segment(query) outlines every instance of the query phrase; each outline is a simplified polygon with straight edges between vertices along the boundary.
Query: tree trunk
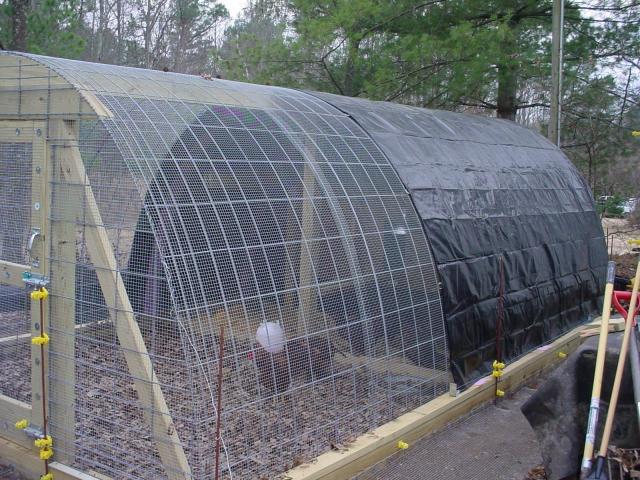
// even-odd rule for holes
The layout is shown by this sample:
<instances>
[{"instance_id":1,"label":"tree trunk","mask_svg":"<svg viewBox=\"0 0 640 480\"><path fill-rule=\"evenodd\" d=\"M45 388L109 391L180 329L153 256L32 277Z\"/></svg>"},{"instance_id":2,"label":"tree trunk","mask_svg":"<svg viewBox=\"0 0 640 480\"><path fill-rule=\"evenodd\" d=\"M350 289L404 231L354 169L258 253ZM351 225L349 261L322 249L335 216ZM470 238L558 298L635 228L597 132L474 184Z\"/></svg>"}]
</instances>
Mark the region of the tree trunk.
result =
<instances>
[{"instance_id":1,"label":"tree trunk","mask_svg":"<svg viewBox=\"0 0 640 480\"><path fill-rule=\"evenodd\" d=\"M509 32L505 37L501 44L501 59L498 64L498 72L497 76L498 84L497 103L497 117L515 121L516 117L517 109L518 77L518 66L516 58L519 51L517 40L517 35L518 21L511 19L506 23L509 28Z\"/></svg>"},{"instance_id":2,"label":"tree trunk","mask_svg":"<svg viewBox=\"0 0 640 480\"><path fill-rule=\"evenodd\" d=\"M516 101L517 95L517 68L513 65L508 63L498 66L498 84L497 107L497 117L516 121L517 105Z\"/></svg>"},{"instance_id":3,"label":"tree trunk","mask_svg":"<svg viewBox=\"0 0 640 480\"><path fill-rule=\"evenodd\" d=\"M355 66L355 62L359 54L359 50L360 42L350 40L348 41L347 50L348 50L345 68L345 73L343 85L343 94L347 96L353 96L357 93L355 90L355 80L356 75Z\"/></svg>"},{"instance_id":4,"label":"tree trunk","mask_svg":"<svg viewBox=\"0 0 640 480\"><path fill-rule=\"evenodd\" d=\"M12 39L10 45L10 49L17 51L26 51L27 43L27 11L29 4L29 0L9 0L9 4L11 9L11 17Z\"/></svg>"},{"instance_id":5,"label":"tree trunk","mask_svg":"<svg viewBox=\"0 0 640 480\"><path fill-rule=\"evenodd\" d=\"M122 0L116 0L117 2L116 14L117 18L117 43L116 60L116 64L121 65L123 62L123 17Z\"/></svg>"}]
</instances>

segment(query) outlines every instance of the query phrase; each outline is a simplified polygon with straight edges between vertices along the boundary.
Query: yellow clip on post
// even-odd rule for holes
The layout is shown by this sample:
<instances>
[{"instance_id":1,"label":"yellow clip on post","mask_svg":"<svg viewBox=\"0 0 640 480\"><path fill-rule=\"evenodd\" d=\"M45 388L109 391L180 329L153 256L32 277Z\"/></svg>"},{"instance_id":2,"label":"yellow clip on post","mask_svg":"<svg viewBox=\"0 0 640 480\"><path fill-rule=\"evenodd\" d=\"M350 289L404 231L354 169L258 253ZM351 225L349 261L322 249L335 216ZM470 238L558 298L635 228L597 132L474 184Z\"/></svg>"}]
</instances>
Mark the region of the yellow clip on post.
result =
<instances>
[{"instance_id":1,"label":"yellow clip on post","mask_svg":"<svg viewBox=\"0 0 640 480\"><path fill-rule=\"evenodd\" d=\"M34 443L37 448L41 448L41 449L45 448L49 448L53 446L53 441L51 436L47 434L47 437L38 439L35 440Z\"/></svg>"},{"instance_id":2,"label":"yellow clip on post","mask_svg":"<svg viewBox=\"0 0 640 480\"><path fill-rule=\"evenodd\" d=\"M40 288L42 289L32 291L30 295L31 299L34 300L43 300L47 299L49 293L48 292L46 288L42 287Z\"/></svg>"},{"instance_id":3,"label":"yellow clip on post","mask_svg":"<svg viewBox=\"0 0 640 480\"><path fill-rule=\"evenodd\" d=\"M499 397L504 397L505 393L503 390L497 389L496 392L496 396Z\"/></svg>"},{"instance_id":4,"label":"yellow clip on post","mask_svg":"<svg viewBox=\"0 0 640 480\"><path fill-rule=\"evenodd\" d=\"M507 366L503 363L496 360L495 359L492 366L493 366L492 376L496 378L500 378L503 374L502 370Z\"/></svg>"},{"instance_id":5,"label":"yellow clip on post","mask_svg":"<svg viewBox=\"0 0 640 480\"><path fill-rule=\"evenodd\" d=\"M563 359L567 357L567 354L564 352L560 351L559 353L558 351L558 357L561 359Z\"/></svg>"},{"instance_id":6,"label":"yellow clip on post","mask_svg":"<svg viewBox=\"0 0 640 480\"><path fill-rule=\"evenodd\" d=\"M52 448L46 447L42 449L41 448L39 455L41 460L48 460L52 457L54 453Z\"/></svg>"},{"instance_id":7,"label":"yellow clip on post","mask_svg":"<svg viewBox=\"0 0 640 480\"><path fill-rule=\"evenodd\" d=\"M29 425L29 424L28 420L24 419L21 419L15 423L15 428L18 430L22 430L26 429Z\"/></svg>"},{"instance_id":8,"label":"yellow clip on post","mask_svg":"<svg viewBox=\"0 0 640 480\"><path fill-rule=\"evenodd\" d=\"M42 475L40 478L40 480L53 480L53 478L54 478L52 473L47 473L49 474Z\"/></svg>"},{"instance_id":9,"label":"yellow clip on post","mask_svg":"<svg viewBox=\"0 0 640 480\"><path fill-rule=\"evenodd\" d=\"M397 448L403 450L405 450L409 448L409 444L401 440L399 442L398 440Z\"/></svg>"},{"instance_id":10,"label":"yellow clip on post","mask_svg":"<svg viewBox=\"0 0 640 480\"><path fill-rule=\"evenodd\" d=\"M43 332L41 336L32 337L31 342L34 345L45 345L49 343L50 339L48 335L44 332Z\"/></svg>"}]
</instances>

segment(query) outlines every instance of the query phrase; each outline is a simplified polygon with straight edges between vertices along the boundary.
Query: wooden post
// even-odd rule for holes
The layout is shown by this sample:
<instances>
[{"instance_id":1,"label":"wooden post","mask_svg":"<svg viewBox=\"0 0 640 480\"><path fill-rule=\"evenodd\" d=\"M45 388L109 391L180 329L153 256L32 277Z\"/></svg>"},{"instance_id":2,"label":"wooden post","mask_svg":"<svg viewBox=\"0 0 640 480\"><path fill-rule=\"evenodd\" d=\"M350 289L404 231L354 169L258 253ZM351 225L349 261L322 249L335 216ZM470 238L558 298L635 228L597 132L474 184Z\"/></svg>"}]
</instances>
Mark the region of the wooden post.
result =
<instances>
[{"instance_id":1,"label":"wooden post","mask_svg":"<svg viewBox=\"0 0 640 480\"><path fill-rule=\"evenodd\" d=\"M50 252L50 239L48 234L49 188L49 167L46 156L45 147L45 131L43 122L24 122L20 128L22 132L19 136L29 137L32 145L31 222L31 233L29 255L29 263L32 274L48 276L48 259ZM49 347L45 346L42 357L39 345L30 345L31 351L31 371L32 413L31 424L42 430L45 420L41 406L42 397L48 393L49 385L47 372L49 367ZM40 336L41 313L38 301L29 300L31 309L31 336ZM50 333L48 322L49 316L49 302L45 301L43 305L43 316L45 320L45 332ZM41 361L45 366L45 374L43 380Z\"/></svg>"},{"instance_id":2,"label":"wooden post","mask_svg":"<svg viewBox=\"0 0 640 480\"><path fill-rule=\"evenodd\" d=\"M51 220L51 245L54 261L50 268L51 274L50 319L53 338L50 344L50 357L55 363L55 384L51 391L50 419L52 436L55 440L56 461L69 464L73 464L75 453L75 324L76 311L75 307L76 291L75 287L76 253L76 227L81 211L79 207L83 204L83 193L80 186L65 184L62 166L67 163L66 156L70 155L71 146L56 144L56 140L64 137L66 132L62 120L51 121L49 135L53 142L48 148L50 171L57 188L52 195L51 201L56 211L55 220Z\"/></svg>"},{"instance_id":3,"label":"wooden post","mask_svg":"<svg viewBox=\"0 0 640 480\"><path fill-rule=\"evenodd\" d=\"M150 357L134 315L116 259L104 225L78 149L74 123L62 120L62 133L68 147L60 158L60 164L66 182L83 186L85 230L87 250L95 269L107 306L110 310L118 339L138 395L147 423L151 426L152 434L167 476L171 479L187 479L191 477L190 468L157 378L153 369Z\"/></svg>"}]
</instances>

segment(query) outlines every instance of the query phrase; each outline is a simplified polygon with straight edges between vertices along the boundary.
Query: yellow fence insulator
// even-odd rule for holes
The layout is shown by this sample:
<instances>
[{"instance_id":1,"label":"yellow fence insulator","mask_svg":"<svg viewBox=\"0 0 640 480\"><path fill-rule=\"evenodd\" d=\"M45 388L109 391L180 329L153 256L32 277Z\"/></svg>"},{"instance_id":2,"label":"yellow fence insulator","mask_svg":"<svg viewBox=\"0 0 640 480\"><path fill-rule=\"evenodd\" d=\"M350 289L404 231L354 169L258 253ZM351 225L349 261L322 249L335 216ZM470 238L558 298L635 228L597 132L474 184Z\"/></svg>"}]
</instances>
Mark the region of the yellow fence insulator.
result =
<instances>
[{"instance_id":1,"label":"yellow fence insulator","mask_svg":"<svg viewBox=\"0 0 640 480\"><path fill-rule=\"evenodd\" d=\"M42 289L32 291L30 295L31 299L34 300L46 300L49 294L47 289L43 287L40 288Z\"/></svg>"},{"instance_id":2,"label":"yellow fence insulator","mask_svg":"<svg viewBox=\"0 0 640 480\"><path fill-rule=\"evenodd\" d=\"M18 430L22 430L26 429L29 425L29 424L28 420L24 419L21 419L15 423L15 428Z\"/></svg>"},{"instance_id":3,"label":"yellow fence insulator","mask_svg":"<svg viewBox=\"0 0 640 480\"><path fill-rule=\"evenodd\" d=\"M34 345L45 345L49 343L50 339L50 338L44 331L41 336L32 337L31 342Z\"/></svg>"}]
</instances>

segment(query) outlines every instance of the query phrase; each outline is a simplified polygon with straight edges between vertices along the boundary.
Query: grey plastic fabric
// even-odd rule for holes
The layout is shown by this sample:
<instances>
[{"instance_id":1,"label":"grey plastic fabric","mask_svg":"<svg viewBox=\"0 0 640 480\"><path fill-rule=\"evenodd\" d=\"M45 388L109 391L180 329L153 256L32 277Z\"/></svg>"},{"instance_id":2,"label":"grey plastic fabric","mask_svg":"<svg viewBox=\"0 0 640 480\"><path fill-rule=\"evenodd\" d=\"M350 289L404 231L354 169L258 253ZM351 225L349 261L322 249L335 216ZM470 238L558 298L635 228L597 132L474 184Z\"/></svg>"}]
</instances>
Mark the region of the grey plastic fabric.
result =
<instances>
[{"instance_id":1,"label":"grey plastic fabric","mask_svg":"<svg viewBox=\"0 0 640 480\"><path fill-rule=\"evenodd\" d=\"M563 153L539 134L508 121L324 94L315 94L349 115L367 131L386 155L409 191L428 235L442 283L442 294L453 372L458 383L466 383L490 370L495 357L496 317L499 288L499 257L504 258L505 304L503 359L509 361L556 337L587 319L596 311L605 275L607 256L602 229L590 191L584 180Z\"/></svg>"}]
</instances>

